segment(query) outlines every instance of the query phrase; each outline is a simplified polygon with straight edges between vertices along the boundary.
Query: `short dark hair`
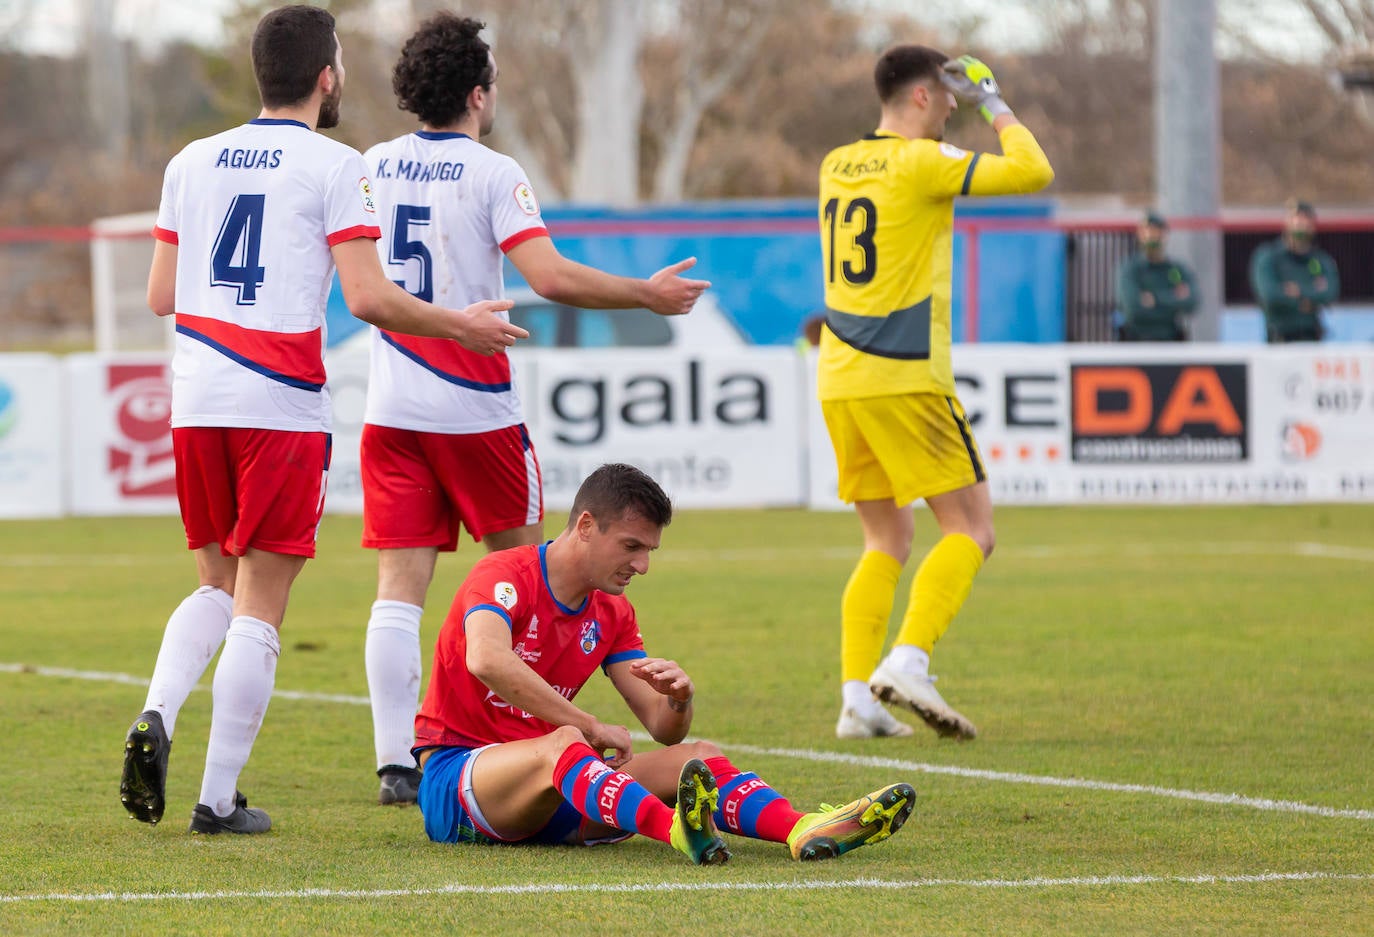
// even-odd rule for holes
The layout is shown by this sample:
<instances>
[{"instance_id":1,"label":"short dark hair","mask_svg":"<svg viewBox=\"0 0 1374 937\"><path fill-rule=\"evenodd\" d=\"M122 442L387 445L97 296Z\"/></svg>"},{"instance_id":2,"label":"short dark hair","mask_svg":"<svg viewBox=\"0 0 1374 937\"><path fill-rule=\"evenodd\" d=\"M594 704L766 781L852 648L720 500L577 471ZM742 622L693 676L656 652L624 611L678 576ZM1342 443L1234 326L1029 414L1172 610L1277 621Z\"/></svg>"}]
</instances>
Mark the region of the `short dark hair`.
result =
<instances>
[{"instance_id":1,"label":"short dark hair","mask_svg":"<svg viewBox=\"0 0 1374 937\"><path fill-rule=\"evenodd\" d=\"M1290 198L1287 202L1287 208L1290 214L1302 215L1313 221L1316 221L1316 212L1314 207L1311 203L1295 198Z\"/></svg>"},{"instance_id":2,"label":"short dark hair","mask_svg":"<svg viewBox=\"0 0 1374 937\"><path fill-rule=\"evenodd\" d=\"M400 109L413 113L425 124L436 127L449 126L463 117L467 110L467 97L478 85L488 90L495 77L491 65L489 44L477 36L486 24L473 18L461 17L449 12L440 12L426 20L406 42L393 71L392 84Z\"/></svg>"},{"instance_id":3,"label":"short dark hair","mask_svg":"<svg viewBox=\"0 0 1374 937\"><path fill-rule=\"evenodd\" d=\"M672 505L668 496L653 478L634 466L622 463L608 463L594 470L582 483L575 497L569 520L571 526L584 511L591 514L603 532L612 523L628 513L635 513L661 528L670 524L672 516Z\"/></svg>"},{"instance_id":4,"label":"short dark hair","mask_svg":"<svg viewBox=\"0 0 1374 937\"><path fill-rule=\"evenodd\" d=\"M944 62L948 61L948 56L932 48L918 45L901 45L889 49L879 58L874 71L874 80L879 98L885 104L894 99L902 90L919 81L926 80L939 83Z\"/></svg>"},{"instance_id":5,"label":"short dark hair","mask_svg":"<svg viewBox=\"0 0 1374 937\"><path fill-rule=\"evenodd\" d=\"M271 11L260 20L253 35L251 47L252 62L263 106L269 108L287 107L299 103L310 97L321 69L335 65L338 50L334 17L326 10L306 5L291 5Z\"/></svg>"},{"instance_id":6,"label":"short dark hair","mask_svg":"<svg viewBox=\"0 0 1374 937\"><path fill-rule=\"evenodd\" d=\"M1143 225L1158 227L1163 230L1167 230L1169 226L1165 217L1161 214L1155 211L1147 211L1142 220Z\"/></svg>"}]
</instances>

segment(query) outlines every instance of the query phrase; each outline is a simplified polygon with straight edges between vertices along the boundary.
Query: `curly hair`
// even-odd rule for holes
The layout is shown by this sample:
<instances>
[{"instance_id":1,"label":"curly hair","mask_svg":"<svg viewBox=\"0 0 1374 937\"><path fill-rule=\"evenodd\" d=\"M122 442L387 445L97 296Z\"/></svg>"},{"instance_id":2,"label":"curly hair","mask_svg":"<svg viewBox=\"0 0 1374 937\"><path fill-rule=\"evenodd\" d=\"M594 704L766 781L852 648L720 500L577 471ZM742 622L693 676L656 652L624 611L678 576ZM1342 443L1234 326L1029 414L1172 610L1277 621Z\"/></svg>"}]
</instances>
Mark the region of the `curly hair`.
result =
<instances>
[{"instance_id":1,"label":"curly hair","mask_svg":"<svg viewBox=\"0 0 1374 937\"><path fill-rule=\"evenodd\" d=\"M486 24L473 18L461 17L449 12L440 12L424 22L406 42L393 72L392 84L400 109L413 113L425 124L432 127L449 126L461 119L467 111L467 97L476 86L489 89L495 78L487 42L477 37Z\"/></svg>"}]
</instances>

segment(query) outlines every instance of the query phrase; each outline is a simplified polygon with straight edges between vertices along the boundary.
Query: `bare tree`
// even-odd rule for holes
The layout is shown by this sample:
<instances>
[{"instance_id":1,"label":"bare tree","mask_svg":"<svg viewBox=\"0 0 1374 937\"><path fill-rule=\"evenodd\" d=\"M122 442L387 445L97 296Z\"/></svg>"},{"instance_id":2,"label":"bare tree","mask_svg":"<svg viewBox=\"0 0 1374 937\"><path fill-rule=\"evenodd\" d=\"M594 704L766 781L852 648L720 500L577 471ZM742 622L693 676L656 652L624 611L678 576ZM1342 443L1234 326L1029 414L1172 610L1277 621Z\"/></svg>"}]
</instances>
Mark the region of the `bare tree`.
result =
<instances>
[{"instance_id":1,"label":"bare tree","mask_svg":"<svg viewBox=\"0 0 1374 937\"><path fill-rule=\"evenodd\" d=\"M795 0L765 24L745 75L705 113L685 178L685 196L761 198L815 194L820 160L833 147L853 140L875 128L880 113L872 78L874 64L881 48L894 41L936 44L935 35L908 21L896 22L857 12L825 0Z\"/></svg>"},{"instance_id":2,"label":"bare tree","mask_svg":"<svg viewBox=\"0 0 1374 937\"><path fill-rule=\"evenodd\" d=\"M1271 63L1341 63L1349 59L1367 58L1374 47L1374 3L1369 0L1218 0L1218 33L1237 54L1233 57Z\"/></svg>"},{"instance_id":3,"label":"bare tree","mask_svg":"<svg viewBox=\"0 0 1374 937\"><path fill-rule=\"evenodd\" d=\"M1135 56L1149 54L1154 34L1156 0L1057 0L1052 4L1046 4L1036 13L1045 33L1045 50L1077 55L1109 56L1121 54Z\"/></svg>"},{"instance_id":4,"label":"bare tree","mask_svg":"<svg viewBox=\"0 0 1374 937\"><path fill-rule=\"evenodd\" d=\"M698 0L694 3L677 5L669 30L660 35L658 46L664 56L655 59L670 84L671 106L666 108L664 124L658 133L659 155L654 175L653 198L661 202L679 202L684 196L688 165L705 112L757 65L754 56L777 16L795 15L799 5L782 0Z\"/></svg>"},{"instance_id":5,"label":"bare tree","mask_svg":"<svg viewBox=\"0 0 1374 937\"><path fill-rule=\"evenodd\" d=\"M530 173L534 185L549 195L610 204L630 204L639 194L639 151L643 93L638 67L645 38L646 11L640 0L507 0L490 20L503 83L513 101L498 111L499 138Z\"/></svg>"},{"instance_id":6,"label":"bare tree","mask_svg":"<svg viewBox=\"0 0 1374 937\"><path fill-rule=\"evenodd\" d=\"M1333 84L1356 92L1349 97L1356 113L1366 124L1374 125L1374 0L1290 0L1279 6L1262 4L1259 0L1231 0L1247 22L1265 22L1264 17L1285 16L1290 25L1295 22L1308 23L1321 46L1316 56L1328 73L1327 78ZM1232 26L1226 34L1234 39L1240 33L1240 46L1255 59L1282 62L1282 57L1245 36L1245 30Z\"/></svg>"},{"instance_id":7,"label":"bare tree","mask_svg":"<svg viewBox=\"0 0 1374 937\"><path fill-rule=\"evenodd\" d=\"M829 58L827 47L846 49L864 20L854 14L837 11L826 0L583 0L507 0L493 22L503 83L514 103L500 109L496 140L524 165L536 187L552 195L611 204L629 204L645 194L658 201L678 201L693 193L693 156L707 131L707 116L744 85L765 83L781 69L806 71L808 86L825 77L814 65ZM843 22L845 30L801 47L786 44L785 36L801 22L827 18L832 27ZM784 102L774 98L764 108L779 108Z\"/></svg>"},{"instance_id":8,"label":"bare tree","mask_svg":"<svg viewBox=\"0 0 1374 937\"><path fill-rule=\"evenodd\" d=\"M582 15L574 17L565 38L571 58L575 63L576 121L571 192L579 200L625 206L638 200L640 130L644 93L639 73L639 57L643 46L645 12L641 0L586 0Z\"/></svg>"},{"instance_id":9,"label":"bare tree","mask_svg":"<svg viewBox=\"0 0 1374 937\"><path fill-rule=\"evenodd\" d=\"M8 49L17 48L21 43L22 39L32 27L34 16L40 0L11 0L0 5L0 49Z\"/></svg>"},{"instance_id":10,"label":"bare tree","mask_svg":"<svg viewBox=\"0 0 1374 937\"><path fill-rule=\"evenodd\" d=\"M1299 4L1334 48L1342 52L1368 55L1374 47L1374 0L1299 0Z\"/></svg>"},{"instance_id":11,"label":"bare tree","mask_svg":"<svg viewBox=\"0 0 1374 937\"><path fill-rule=\"evenodd\" d=\"M85 0L83 22L86 50L88 105L88 117L98 133L102 150L113 161L122 161L128 156L130 143L131 106L128 82L128 51L125 41L116 35L113 28L114 0Z\"/></svg>"}]
</instances>

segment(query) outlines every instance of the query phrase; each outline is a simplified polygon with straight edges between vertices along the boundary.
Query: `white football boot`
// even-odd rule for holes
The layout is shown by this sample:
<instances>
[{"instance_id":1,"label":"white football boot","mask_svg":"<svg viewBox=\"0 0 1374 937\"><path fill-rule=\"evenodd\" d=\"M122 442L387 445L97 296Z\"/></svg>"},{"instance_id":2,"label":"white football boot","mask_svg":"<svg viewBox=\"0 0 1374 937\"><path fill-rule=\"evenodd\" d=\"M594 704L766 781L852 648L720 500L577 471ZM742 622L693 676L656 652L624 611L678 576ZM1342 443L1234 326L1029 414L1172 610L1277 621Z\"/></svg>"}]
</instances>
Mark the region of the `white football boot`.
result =
<instances>
[{"instance_id":1,"label":"white football boot","mask_svg":"<svg viewBox=\"0 0 1374 937\"><path fill-rule=\"evenodd\" d=\"M873 695L884 702L908 708L919 716L942 737L952 737L962 740L975 738L977 733L973 724L948 704L934 687L935 676L915 675L902 672L893 667L888 659L884 659L870 677L869 686Z\"/></svg>"},{"instance_id":2,"label":"white football boot","mask_svg":"<svg viewBox=\"0 0 1374 937\"><path fill-rule=\"evenodd\" d=\"M843 739L861 739L877 737L907 737L914 734L913 727L898 720L878 704L874 704L865 711L853 707L847 706L842 709L836 728L837 737Z\"/></svg>"}]
</instances>

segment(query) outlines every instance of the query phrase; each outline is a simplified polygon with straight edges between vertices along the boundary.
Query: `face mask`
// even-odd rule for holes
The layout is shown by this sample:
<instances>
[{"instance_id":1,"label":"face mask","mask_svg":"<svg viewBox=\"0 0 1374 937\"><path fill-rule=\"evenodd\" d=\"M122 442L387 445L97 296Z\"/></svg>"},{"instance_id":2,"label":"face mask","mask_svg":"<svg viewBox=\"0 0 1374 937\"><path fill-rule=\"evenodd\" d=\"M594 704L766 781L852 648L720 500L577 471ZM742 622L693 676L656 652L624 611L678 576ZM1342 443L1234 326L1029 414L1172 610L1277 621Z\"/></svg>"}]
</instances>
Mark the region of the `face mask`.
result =
<instances>
[{"instance_id":1,"label":"face mask","mask_svg":"<svg viewBox=\"0 0 1374 937\"><path fill-rule=\"evenodd\" d=\"M1305 247L1311 244L1313 240L1313 233L1309 231L1299 230L1289 232L1288 237L1294 245L1300 247Z\"/></svg>"},{"instance_id":2,"label":"face mask","mask_svg":"<svg viewBox=\"0 0 1374 937\"><path fill-rule=\"evenodd\" d=\"M1148 251L1152 251L1162 247L1162 239L1143 239L1140 243L1143 250Z\"/></svg>"}]
</instances>

